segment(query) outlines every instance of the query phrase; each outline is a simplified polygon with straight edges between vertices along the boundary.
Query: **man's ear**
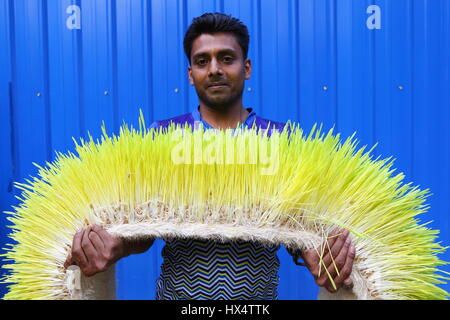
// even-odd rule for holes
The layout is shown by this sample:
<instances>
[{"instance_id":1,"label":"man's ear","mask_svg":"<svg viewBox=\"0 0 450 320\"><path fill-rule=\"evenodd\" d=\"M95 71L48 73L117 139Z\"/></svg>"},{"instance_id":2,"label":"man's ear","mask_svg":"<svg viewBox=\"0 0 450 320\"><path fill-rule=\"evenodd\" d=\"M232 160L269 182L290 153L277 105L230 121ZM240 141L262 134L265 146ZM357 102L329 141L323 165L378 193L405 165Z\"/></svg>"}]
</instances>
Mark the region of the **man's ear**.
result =
<instances>
[{"instance_id":1,"label":"man's ear","mask_svg":"<svg viewBox=\"0 0 450 320\"><path fill-rule=\"evenodd\" d=\"M192 75L192 71L191 66L188 66L188 75L189 81L192 86L194 86L194 81Z\"/></svg>"},{"instance_id":2,"label":"man's ear","mask_svg":"<svg viewBox=\"0 0 450 320\"><path fill-rule=\"evenodd\" d=\"M244 68L245 76L245 80L246 80L250 79L252 72L251 60L247 58L244 62Z\"/></svg>"}]
</instances>

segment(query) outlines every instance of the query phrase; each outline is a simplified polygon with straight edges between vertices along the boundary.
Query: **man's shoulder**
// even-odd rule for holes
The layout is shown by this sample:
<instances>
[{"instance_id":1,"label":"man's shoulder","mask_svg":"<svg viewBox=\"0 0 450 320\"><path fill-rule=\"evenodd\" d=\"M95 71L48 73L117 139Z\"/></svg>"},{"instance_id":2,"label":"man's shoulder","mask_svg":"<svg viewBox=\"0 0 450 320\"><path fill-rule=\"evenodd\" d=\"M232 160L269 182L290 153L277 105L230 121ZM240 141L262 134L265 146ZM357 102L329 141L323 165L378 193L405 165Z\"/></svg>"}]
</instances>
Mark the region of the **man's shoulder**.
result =
<instances>
[{"instance_id":1,"label":"man's shoulder","mask_svg":"<svg viewBox=\"0 0 450 320\"><path fill-rule=\"evenodd\" d=\"M188 113L180 115L171 118L160 120L155 121L151 126L151 128L159 128L159 127L163 128L167 128L171 123L182 125L186 124L193 126L194 121L193 117L191 113Z\"/></svg>"},{"instance_id":2,"label":"man's shoulder","mask_svg":"<svg viewBox=\"0 0 450 320\"><path fill-rule=\"evenodd\" d=\"M256 126L261 128L262 129L275 129L281 131L283 130L287 123L276 121L271 120L256 116L255 118L255 122Z\"/></svg>"}]
</instances>

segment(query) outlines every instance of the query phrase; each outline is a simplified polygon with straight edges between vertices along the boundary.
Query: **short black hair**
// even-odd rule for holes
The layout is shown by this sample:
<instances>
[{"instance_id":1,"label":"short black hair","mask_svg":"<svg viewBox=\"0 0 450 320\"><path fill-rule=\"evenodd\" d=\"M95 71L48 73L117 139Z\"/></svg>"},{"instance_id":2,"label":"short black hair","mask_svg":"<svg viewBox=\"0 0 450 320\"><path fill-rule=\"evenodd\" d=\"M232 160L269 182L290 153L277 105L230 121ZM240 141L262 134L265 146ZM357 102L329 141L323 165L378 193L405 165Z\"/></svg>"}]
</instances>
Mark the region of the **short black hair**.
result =
<instances>
[{"instance_id":1,"label":"short black hair","mask_svg":"<svg viewBox=\"0 0 450 320\"><path fill-rule=\"evenodd\" d=\"M204 33L212 34L222 32L232 33L235 37L242 50L244 61L247 57L249 44L249 35L247 27L238 19L222 13L206 13L193 19L192 24L189 26L184 38L184 50L188 60L190 63L190 56L194 40L199 36Z\"/></svg>"}]
</instances>

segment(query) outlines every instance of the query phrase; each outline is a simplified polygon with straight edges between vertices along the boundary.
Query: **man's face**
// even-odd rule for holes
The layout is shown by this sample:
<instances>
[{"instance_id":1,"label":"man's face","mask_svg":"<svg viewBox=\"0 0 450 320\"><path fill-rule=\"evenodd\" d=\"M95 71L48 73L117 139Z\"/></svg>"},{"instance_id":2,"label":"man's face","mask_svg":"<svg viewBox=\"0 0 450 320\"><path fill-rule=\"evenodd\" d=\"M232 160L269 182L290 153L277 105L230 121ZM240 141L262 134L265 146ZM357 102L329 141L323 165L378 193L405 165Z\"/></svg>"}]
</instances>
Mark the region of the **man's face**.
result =
<instances>
[{"instance_id":1,"label":"man's face","mask_svg":"<svg viewBox=\"0 0 450 320\"><path fill-rule=\"evenodd\" d=\"M233 35L229 33L217 33L213 34L202 34L194 40L191 52L191 65L188 69L190 83L195 86L200 101L209 107L221 111L225 110L242 97L245 80L249 79L251 75L251 63L249 59L243 60L243 54L241 48Z\"/></svg>"}]
</instances>

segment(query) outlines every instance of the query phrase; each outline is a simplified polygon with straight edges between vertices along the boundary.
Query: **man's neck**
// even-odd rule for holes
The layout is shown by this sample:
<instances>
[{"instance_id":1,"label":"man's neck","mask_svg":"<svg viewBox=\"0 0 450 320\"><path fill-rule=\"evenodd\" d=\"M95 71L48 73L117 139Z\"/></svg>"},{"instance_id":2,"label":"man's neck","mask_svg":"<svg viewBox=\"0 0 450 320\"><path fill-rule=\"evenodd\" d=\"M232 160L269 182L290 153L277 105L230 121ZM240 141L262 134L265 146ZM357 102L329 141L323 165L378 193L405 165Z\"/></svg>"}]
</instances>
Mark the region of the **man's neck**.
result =
<instances>
[{"instance_id":1,"label":"man's neck","mask_svg":"<svg viewBox=\"0 0 450 320\"><path fill-rule=\"evenodd\" d=\"M249 112L243 107L241 103L235 105L225 110L221 111L216 110L205 105L201 103L199 109L202 119L204 120L214 128L217 129L225 129L230 128L234 129L237 127L238 123L242 124L248 116Z\"/></svg>"}]
</instances>

